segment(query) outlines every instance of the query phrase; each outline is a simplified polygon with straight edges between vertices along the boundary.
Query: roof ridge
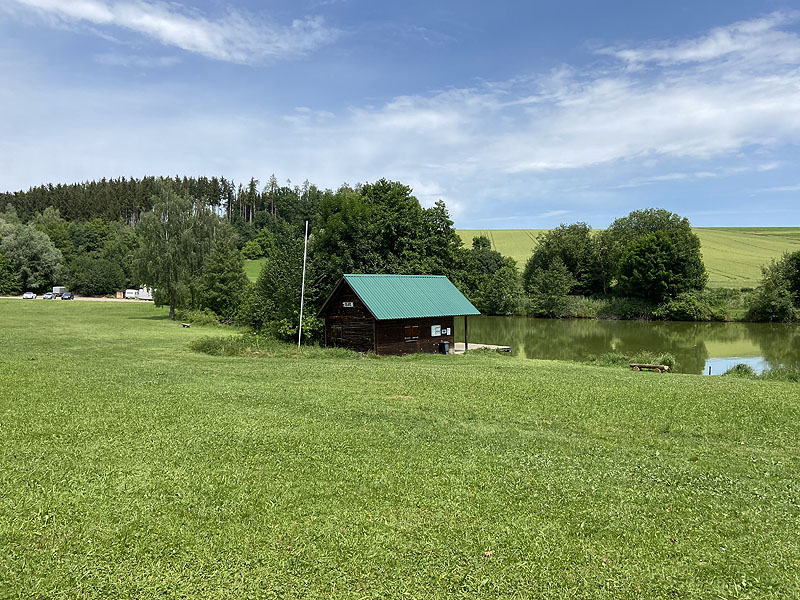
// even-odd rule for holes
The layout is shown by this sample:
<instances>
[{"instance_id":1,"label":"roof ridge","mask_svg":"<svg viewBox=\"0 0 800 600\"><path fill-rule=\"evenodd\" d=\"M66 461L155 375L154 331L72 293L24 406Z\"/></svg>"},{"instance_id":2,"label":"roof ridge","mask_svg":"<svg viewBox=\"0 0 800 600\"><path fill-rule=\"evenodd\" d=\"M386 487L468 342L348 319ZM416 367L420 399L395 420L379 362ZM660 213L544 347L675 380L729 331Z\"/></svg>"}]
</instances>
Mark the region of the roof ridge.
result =
<instances>
[{"instance_id":1,"label":"roof ridge","mask_svg":"<svg viewBox=\"0 0 800 600\"><path fill-rule=\"evenodd\" d=\"M347 273L342 276L349 277L357 276L360 277L417 277L421 278L425 277L434 278L446 278L445 275L417 274L389 274L367 273L369 274L361 273Z\"/></svg>"}]
</instances>

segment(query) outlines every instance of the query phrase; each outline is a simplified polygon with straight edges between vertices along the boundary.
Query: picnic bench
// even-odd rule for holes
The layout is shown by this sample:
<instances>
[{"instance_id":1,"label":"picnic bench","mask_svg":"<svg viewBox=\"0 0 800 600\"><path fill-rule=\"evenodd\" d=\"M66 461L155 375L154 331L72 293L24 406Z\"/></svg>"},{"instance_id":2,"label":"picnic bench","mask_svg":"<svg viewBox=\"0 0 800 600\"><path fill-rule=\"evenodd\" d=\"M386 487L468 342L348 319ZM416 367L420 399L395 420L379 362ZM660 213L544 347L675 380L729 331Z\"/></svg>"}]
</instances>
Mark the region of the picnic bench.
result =
<instances>
[{"instance_id":1,"label":"picnic bench","mask_svg":"<svg viewBox=\"0 0 800 600\"><path fill-rule=\"evenodd\" d=\"M643 364L631 363L630 366L634 371L651 370L660 373L669 371L669 366L665 365L659 365Z\"/></svg>"}]
</instances>

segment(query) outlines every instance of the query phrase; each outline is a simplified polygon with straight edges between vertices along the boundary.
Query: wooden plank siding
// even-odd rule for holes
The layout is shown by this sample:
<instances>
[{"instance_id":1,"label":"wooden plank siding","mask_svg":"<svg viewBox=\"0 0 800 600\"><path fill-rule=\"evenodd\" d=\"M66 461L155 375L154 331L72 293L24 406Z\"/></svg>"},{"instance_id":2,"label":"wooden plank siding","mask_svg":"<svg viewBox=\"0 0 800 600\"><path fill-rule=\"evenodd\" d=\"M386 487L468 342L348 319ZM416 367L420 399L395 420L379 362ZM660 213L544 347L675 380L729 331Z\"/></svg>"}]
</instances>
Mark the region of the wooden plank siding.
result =
<instances>
[{"instance_id":1,"label":"wooden plank siding","mask_svg":"<svg viewBox=\"0 0 800 600\"><path fill-rule=\"evenodd\" d=\"M375 338L374 318L368 309L348 285L341 285L336 291L331 299L328 310L325 316L325 341L326 345L342 347L361 352L376 351ZM345 307L346 302L352 302L353 307Z\"/></svg>"},{"instance_id":2,"label":"wooden plank siding","mask_svg":"<svg viewBox=\"0 0 800 600\"><path fill-rule=\"evenodd\" d=\"M439 343L446 341L453 347L454 343L454 317L432 317L397 320L376 321L377 354L402 355L412 353L439 353ZM406 326L418 326L418 336L416 340L406 340L405 330ZM436 324L442 328L449 328L450 335L432 336L430 328Z\"/></svg>"}]
</instances>

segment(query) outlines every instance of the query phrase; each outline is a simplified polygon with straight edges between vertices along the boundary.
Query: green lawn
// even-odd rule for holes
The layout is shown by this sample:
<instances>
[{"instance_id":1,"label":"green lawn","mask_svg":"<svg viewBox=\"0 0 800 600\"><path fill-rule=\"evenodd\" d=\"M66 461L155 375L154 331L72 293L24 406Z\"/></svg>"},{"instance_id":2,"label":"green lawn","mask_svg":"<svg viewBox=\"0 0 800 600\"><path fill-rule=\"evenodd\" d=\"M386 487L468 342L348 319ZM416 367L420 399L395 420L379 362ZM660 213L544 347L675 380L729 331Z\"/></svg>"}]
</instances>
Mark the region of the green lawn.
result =
<instances>
[{"instance_id":1,"label":"green lawn","mask_svg":"<svg viewBox=\"0 0 800 600\"><path fill-rule=\"evenodd\" d=\"M261 258L262 259L250 260L245 260L245 271L248 277L251 281L255 281L259 275L265 259Z\"/></svg>"},{"instance_id":2,"label":"green lawn","mask_svg":"<svg viewBox=\"0 0 800 600\"><path fill-rule=\"evenodd\" d=\"M182 328L150 304L0 300L0 598L447 598L451 597L678 598L800 598L800 389L794 384L683 375L664 375L482 354L373 359L325 357L225 358L192 353L188 343L201 336L229 334L224 329Z\"/></svg>"},{"instance_id":3,"label":"green lawn","mask_svg":"<svg viewBox=\"0 0 800 600\"><path fill-rule=\"evenodd\" d=\"M754 287L759 282L761 275L761 266L767 263L773 258L779 258L784 252L800 250L800 228L694 228L700 238L704 260L709 274L709 285L713 287ZM472 237L483 234L492 240L494 248L504 254L513 257L522 269L535 246L536 236L544 230L532 230L511 229L507 230L458 230L465 244L471 244Z\"/></svg>"}]
</instances>

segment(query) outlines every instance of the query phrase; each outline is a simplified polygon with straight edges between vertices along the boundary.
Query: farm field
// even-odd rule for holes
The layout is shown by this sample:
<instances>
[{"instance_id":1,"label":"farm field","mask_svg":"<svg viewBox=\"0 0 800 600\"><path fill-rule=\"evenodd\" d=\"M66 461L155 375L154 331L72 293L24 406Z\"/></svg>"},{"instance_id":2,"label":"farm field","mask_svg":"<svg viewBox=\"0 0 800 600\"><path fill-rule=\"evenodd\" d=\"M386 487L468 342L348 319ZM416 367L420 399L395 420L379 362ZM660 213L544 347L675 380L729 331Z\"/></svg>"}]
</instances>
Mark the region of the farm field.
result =
<instances>
[{"instance_id":1,"label":"farm field","mask_svg":"<svg viewBox=\"0 0 800 600\"><path fill-rule=\"evenodd\" d=\"M786 251L794 251L800 249L800 226L790 228L694 228L700 238L703 256L709 275L709 285L713 287L754 287L759 282L761 275L761 266L767 263L773 258L778 258ZM470 244L473 237L479 235L486 235L492 242L495 249L517 260L518 265L523 268L533 249L537 237L543 230L506 229L508 230L457 230L466 244Z\"/></svg>"},{"instance_id":2,"label":"farm field","mask_svg":"<svg viewBox=\"0 0 800 600\"><path fill-rule=\"evenodd\" d=\"M517 359L493 354L375 358L291 351L274 358L213 357L191 351L189 342L205 336L233 335L230 329L179 326L150 304L0 300L0 598L189 598L318 597L331 598L568 597L572 598L739 597L799 598L800 594L800 447L800 399L797 384L672 374L667 376L567 363Z\"/></svg>"}]
</instances>

